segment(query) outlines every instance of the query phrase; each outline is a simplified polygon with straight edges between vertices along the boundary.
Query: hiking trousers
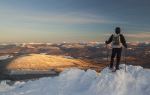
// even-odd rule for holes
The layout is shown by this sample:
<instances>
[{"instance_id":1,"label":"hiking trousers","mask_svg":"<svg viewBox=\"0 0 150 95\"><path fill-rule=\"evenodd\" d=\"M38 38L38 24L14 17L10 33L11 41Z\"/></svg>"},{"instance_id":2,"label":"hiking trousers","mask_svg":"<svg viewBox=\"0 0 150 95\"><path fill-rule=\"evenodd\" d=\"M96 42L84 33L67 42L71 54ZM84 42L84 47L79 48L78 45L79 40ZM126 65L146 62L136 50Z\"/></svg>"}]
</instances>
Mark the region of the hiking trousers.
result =
<instances>
[{"instance_id":1,"label":"hiking trousers","mask_svg":"<svg viewBox=\"0 0 150 95\"><path fill-rule=\"evenodd\" d=\"M119 69L119 67L121 56L122 48L113 48L112 51L111 59L110 64L110 68L113 68L114 63L113 65L114 62L114 58L116 57L116 69Z\"/></svg>"}]
</instances>

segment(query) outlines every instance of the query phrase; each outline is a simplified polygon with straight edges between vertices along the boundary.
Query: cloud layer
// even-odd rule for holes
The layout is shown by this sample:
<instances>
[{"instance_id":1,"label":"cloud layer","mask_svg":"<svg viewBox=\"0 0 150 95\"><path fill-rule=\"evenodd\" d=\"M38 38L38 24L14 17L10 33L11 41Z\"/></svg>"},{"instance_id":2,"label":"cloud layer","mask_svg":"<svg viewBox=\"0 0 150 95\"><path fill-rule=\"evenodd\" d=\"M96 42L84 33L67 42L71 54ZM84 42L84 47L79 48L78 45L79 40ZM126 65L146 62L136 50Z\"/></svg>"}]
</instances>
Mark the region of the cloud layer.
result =
<instances>
[{"instance_id":1,"label":"cloud layer","mask_svg":"<svg viewBox=\"0 0 150 95\"><path fill-rule=\"evenodd\" d=\"M145 33L140 33L130 34L126 34L127 37L134 38L150 38L150 32L148 33L149 32Z\"/></svg>"},{"instance_id":2,"label":"cloud layer","mask_svg":"<svg viewBox=\"0 0 150 95\"><path fill-rule=\"evenodd\" d=\"M38 13L34 12L36 13L26 12L24 13L20 11L14 11L8 10L4 11L0 10L0 19L5 19L6 23L8 21L17 21L24 22L22 21L32 22L51 23L55 23L72 24L92 24L96 23L97 24L110 23L114 23L114 22L107 18L103 16L99 16L95 14L86 13L76 12L66 12L60 13L62 12L57 13L53 12L54 13Z\"/></svg>"}]
</instances>

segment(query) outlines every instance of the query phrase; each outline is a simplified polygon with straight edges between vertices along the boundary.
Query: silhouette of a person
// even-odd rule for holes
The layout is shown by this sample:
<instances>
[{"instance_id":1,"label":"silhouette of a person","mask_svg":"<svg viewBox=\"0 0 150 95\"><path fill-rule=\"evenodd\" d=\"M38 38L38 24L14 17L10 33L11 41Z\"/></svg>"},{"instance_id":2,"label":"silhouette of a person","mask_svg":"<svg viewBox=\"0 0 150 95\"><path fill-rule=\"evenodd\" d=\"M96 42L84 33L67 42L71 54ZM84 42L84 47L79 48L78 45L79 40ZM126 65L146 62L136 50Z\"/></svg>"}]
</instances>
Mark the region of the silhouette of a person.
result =
<instances>
[{"instance_id":1,"label":"silhouette of a person","mask_svg":"<svg viewBox=\"0 0 150 95\"><path fill-rule=\"evenodd\" d=\"M116 57L116 63L115 70L119 70L119 66L121 57L122 47L123 45L126 49L127 47L127 46L125 38L123 35L122 33L121 35L121 31L120 27L116 27L115 29L115 33L110 36L110 37L106 42L105 40L106 45L111 43L112 49L111 59L109 68L112 69L113 69L114 58Z\"/></svg>"}]
</instances>

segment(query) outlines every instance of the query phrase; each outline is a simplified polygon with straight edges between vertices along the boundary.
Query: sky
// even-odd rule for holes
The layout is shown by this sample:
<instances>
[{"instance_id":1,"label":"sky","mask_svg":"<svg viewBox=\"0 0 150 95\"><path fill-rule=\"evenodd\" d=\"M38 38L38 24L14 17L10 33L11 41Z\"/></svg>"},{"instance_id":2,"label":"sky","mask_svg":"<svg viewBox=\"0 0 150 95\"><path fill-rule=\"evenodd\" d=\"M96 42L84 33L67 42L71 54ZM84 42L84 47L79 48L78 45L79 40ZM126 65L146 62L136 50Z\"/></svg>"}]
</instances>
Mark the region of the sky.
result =
<instances>
[{"instance_id":1,"label":"sky","mask_svg":"<svg viewBox=\"0 0 150 95\"><path fill-rule=\"evenodd\" d=\"M61 42L65 41L65 42L98 41L104 41L109 38L109 35L113 34L115 27L119 26L122 30L122 34L124 34L126 39L130 42L141 41L150 41L150 0L0 0L0 43L12 43L17 42L15 43L30 42Z\"/></svg>"}]
</instances>

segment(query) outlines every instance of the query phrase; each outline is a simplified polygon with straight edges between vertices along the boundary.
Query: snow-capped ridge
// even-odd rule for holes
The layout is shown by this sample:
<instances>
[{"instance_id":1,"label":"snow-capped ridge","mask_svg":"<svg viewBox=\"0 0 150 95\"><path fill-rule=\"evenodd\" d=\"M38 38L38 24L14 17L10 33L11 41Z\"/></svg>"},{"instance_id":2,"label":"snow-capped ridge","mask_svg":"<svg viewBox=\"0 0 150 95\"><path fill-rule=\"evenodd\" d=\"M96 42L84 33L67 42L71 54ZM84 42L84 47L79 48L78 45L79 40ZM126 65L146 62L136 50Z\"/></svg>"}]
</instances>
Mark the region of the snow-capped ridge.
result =
<instances>
[{"instance_id":1,"label":"snow-capped ridge","mask_svg":"<svg viewBox=\"0 0 150 95\"><path fill-rule=\"evenodd\" d=\"M28 95L59 95L90 95L149 95L150 91L150 81L149 83L150 77L150 70L148 69L143 69L142 67L138 66L134 66L130 65L126 67L127 71L125 73L125 66L124 64L119 66L123 69L121 69L115 72L111 72L108 67L104 68L99 74L95 71L90 69L86 71L75 68L69 69L67 69L60 74L59 76L55 77L42 78L38 80L33 81L29 81L25 83L23 82L18 82L13 85L14 86L9 86L6 84L4 85L7 85L5 89L1 90L0 91L2 95ZM0 83L0 89L3 89L1 88L1 84Z\"/></svg>"}]
</instances>

